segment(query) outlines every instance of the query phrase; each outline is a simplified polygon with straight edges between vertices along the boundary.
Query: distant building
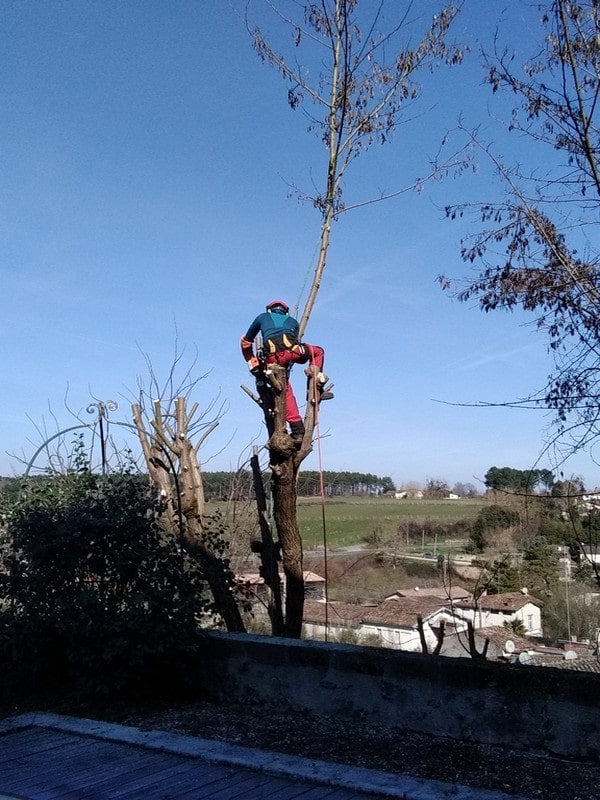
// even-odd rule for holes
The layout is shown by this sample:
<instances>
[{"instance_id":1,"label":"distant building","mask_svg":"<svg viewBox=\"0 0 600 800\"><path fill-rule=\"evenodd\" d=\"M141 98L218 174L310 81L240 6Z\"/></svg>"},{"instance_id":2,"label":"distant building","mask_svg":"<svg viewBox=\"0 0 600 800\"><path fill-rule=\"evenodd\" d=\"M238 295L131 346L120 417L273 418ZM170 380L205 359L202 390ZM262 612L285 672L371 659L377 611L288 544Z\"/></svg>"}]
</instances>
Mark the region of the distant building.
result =
<instances>
[{"instance_id":1,"label":"distant building","mask_svg":"<svg viewBox=\"0 0 600 800\"><path fill-rule=\"evenodd\" d=\"M528 635L538 636L542 635L541 610L542 603L524 591L490 595L484 595L479 598L474 607L473 603L457 602L456 606L466 618L471 619L475 628L503 626L505 622L520 621L527 631Z\"/></svg>"},{"instance_id":2,"label":"distant building","mask_svg":"<svg viewBox=\"0 0 600 800\"><path fill-rule=\"evenodd\" d=\"M361 641L359 631L362 617L367 608L361 605L338 602L324 602L306 601L304 605L304 634L306 638L311 639L339 641L354 636L357 642Z\"/></svg>"},{"instance_id":3,"label":"distant building","mask_svg":"<svg viewBox=\"0 0 600 800\"><path fill-rule=\"evenodd\" d=\"M466 630L466 621L452 611L448 603L430 596L419 598L401 598L386 600L376 607L366 611L362 618L358 634L363 638L377 637L385 647L407 651L422 652L421 636L419 631L418 618L422 617L423 633L428 649L432 650L437 646L439 632L443 621L445 631Z\"/></svg>"},{"instance_id":4,"label":"distant building","mask_svg":"<svg viewBox=\"0 0 600 800\"><path fill-rule=\"evenodd\" d=\"M592 564L600 564L600 545L588 545L582 544L581 546L580 561L584 562L587 561Z\"/></svg>"},{"instance_id":5,"label":"distant building","mask_svg":"<svg viewBox=\"0 0 600 800\"><path fill-rule=\"evenodd\" d=\"M394 494L395 499L422 499L424 496L423 490L417 489L415 490L404 490L396 491Z\"/></svg>"},{"instance_id":6,"label":"distant building","mask_svg":"<svg viewBox=\"0 0 600 800\"><path fill-rule=\"evenodd\" d=\"M491 654L501 653L505 642L516 637L503 624L519 619L532 637L541 635L541 602L524 592L509 593L501 595L483 595L476 603L468 591L457 586L448 590L444 587L415 588L408 590L399 590L379 603L370 605L316 602L305 602L304 625L306 638L324 639L327 630L327 637L338 641L346 636L360 643L378 641L381 646L400 650L421 652L422 646L418 620L420 616L427 648L431 652L437 645L442 627L444 631L444 642L449 641L442 651L452 655L462 655L469 621L473 623L480 645L488 638L493 644ZM493 636L485 634L487 630L493 630Z\"/></svg>"},{"instance_id":7,"label":"distant building","mask_svg":"<svg viewBox=\"0 0 600 800\"><path fill-rule=\"evenodd\" d=\"M267 601L269 594L269 589L266 585L263 577L258 573L244 573L235 575L235 581L238 586L248 594L250 601ZM310 571L303 571L304 583L304 592L306 600L325 600L325 580L322 576ZM282 588L284 587L285 583L280 575Z\"/></svg>"}]
</instances>

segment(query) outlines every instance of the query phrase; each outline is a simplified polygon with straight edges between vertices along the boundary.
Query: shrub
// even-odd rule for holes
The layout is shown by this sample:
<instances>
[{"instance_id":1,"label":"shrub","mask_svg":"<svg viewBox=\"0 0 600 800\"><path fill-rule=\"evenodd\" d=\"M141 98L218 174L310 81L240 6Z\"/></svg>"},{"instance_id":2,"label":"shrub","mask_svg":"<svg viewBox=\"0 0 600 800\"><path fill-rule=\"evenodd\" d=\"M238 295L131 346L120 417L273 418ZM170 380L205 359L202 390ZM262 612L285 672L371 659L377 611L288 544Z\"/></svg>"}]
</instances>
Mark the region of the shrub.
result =
<instances>
[{"instance_id":1,"label":"shrub","mask_svg":"<svg viewBox=\"0 0 600 800\"><path fill-rule=\"evenodd\" d=\"M160 506L155 494L141 477L129 475L98 476L81 469L74 474L24 483L19 496L5 511L6 524L3 551L5 572L0 589L3 603L0 618L0 655L3 665L5 692L21 693L34 687L43 691L64 691L89 698L154 695L158 691L176 692L192 685L194 668L200 653L199 618L210 611L204 580L173 537L166 536L160 524Z\"/></svg>"},{"instance_id":2,"label":"shrub","mask_svg":"<svg viewBox=\"0 0 600 800\"><path fill-rule=\"evenodd\" d=\"M487 533L492 530L507 529L514 525L518 524L520 518L517 512L498 505L490 505L482 510L473 524L470 536L470 544L468 549L472 552L482 553L487 548Z\"/></svg>"}]
</instances>

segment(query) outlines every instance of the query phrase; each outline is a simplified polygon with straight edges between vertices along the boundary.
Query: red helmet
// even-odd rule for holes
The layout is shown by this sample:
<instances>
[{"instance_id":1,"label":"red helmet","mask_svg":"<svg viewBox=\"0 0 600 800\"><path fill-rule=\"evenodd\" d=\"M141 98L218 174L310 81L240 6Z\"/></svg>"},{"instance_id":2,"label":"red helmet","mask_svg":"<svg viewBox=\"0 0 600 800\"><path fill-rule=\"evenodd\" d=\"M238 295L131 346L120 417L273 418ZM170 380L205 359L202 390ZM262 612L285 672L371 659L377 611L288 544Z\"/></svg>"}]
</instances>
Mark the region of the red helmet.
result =
<instances>
[{"instance_id":1,"label":"red helmet","mask_svg":"<svg viewBox=\"0 0 600 800\"><path fill-rule=\"evenodd\" d=\"M268 303L266 307L266 311L272 311L278 308L282 309L286 315L289 313L289 307L283 300L277 299Z\"/></svg>"}]
</instances>

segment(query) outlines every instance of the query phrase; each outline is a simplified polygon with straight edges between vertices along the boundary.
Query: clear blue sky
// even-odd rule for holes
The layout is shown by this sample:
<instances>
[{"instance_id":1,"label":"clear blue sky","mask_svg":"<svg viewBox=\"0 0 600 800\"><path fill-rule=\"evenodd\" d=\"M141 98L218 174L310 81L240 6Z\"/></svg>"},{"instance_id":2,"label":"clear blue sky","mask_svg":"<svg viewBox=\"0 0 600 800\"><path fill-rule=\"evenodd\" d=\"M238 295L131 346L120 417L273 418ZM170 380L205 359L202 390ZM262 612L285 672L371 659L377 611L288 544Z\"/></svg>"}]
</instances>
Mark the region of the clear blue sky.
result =
<instances>
[{"instance_id":1,"label":"clear blue sky","mask_svg":"<svg viewBox=\"0 0 600 800\"><path fill-rule=\"evenodd\" d=\"M198 347L198 373L208 373L195 398L205 407L217 396L227 409L218 430L202 449L206 469L232 469L247 457L249 444L265 441L259 410L238 387L249 380L239 350L239 337L268 300L280 296L295 305L312 273L319 234L319 213L287 196L290 183L308 187L324 174L326 150L306 131L306 118L286 106L287 85L254 54L236 0L27 2L2 0L2 114L0 120L0 224L3 297L3 379L0 389L0 473L11 474L21 468L6 452L33 453L41 438L32 423L65 426L75 424L63 403L82 413L93 398L119 402L114 419L130 420L129 399L145 369L142 351L149 355L158 374L165 374L172 357L175 335L191 356ZM437 274L462 275L458 243L466 228L444 219L443 206L451 200L488 197L494 187L484 166L480 172L428 186L423 192L353 212L335 224L327 270L305 339L325 346L336 398L322 407L323 465L326 469L368 471L391 476L397 484L432 477L478 483L491 465L527 468L536 463L549 419L542 411L469 408L444 404L519 399L542 385L550 368L543 341L519 314L486 315L451 300L435 283ZM468 0L454 35L475 49L465 66L424 76L428 112L399 130L391 145L368 152L348 173L347 199L361 200L402 187L426 171L427 158L460 114L510 156L514 142L505 140L494 119L508 119L510 106L496 101L483 83L477 48L489 44L497 10L505 33L529 53L537 16L521 3L491 4L482 16L480 0ZM598 470L587 456L577 456L565 471L584 475L589 488L599 483ZM305 379L300 369L292 378L300 393ZM418 6L433 13L439 5L428 0ZM315 454L304 465L316 469Z\"/></svg>"}]
</instances>

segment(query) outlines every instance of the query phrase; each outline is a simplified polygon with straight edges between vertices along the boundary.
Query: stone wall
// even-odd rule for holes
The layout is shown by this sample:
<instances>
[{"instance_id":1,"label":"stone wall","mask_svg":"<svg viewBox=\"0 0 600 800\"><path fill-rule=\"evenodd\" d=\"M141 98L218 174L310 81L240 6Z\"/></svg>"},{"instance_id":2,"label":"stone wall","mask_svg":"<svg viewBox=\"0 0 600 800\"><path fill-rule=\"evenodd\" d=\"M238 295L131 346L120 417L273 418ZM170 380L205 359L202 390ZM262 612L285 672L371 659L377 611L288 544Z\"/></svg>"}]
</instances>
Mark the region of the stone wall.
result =
<instances>
[{"instance_id":1,"label":"stone wall","mask_svg":"<svg viewBox=\"0 0 600 800\"><path fill-rule=\"evenodd\" d=\"M572 757L596 759L600 756L600 674L440 657L355 646L225 633L208 634L202 681L216 701L286 705L292 710L304 710L356 720L481 743L506 745L530 751Z\"/></svg>"}]
</instances>

